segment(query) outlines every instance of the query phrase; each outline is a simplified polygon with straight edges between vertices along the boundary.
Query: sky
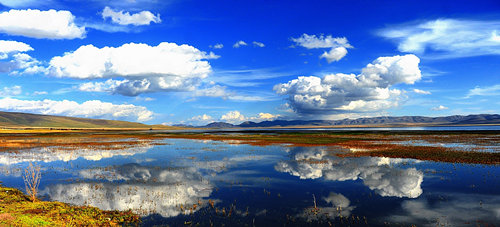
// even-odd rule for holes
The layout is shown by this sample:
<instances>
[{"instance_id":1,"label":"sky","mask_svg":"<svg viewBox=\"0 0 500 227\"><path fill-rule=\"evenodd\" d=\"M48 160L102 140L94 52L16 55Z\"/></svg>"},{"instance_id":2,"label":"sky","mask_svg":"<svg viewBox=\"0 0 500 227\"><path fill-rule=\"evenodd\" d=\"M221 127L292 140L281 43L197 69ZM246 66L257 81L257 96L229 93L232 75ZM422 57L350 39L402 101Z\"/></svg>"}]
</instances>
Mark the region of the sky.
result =
<instances>
[{"instance_id":1,"label":"sky","mask_svg":"<svg viewBox=\"0 0 500 227\"><path fill-rule=\"evenodd\" d=\"M496 114L500 112L500 2L496 1L368 1L263 1L127 0L119 1L97 0L84 1L74 0L0 0L0 111L5 111L133 121L149 124L180 124L203 125L217 120L237 124L245 121L335 119L383 116L436 116L482 114Z\"/></svg>"}]
</instances>

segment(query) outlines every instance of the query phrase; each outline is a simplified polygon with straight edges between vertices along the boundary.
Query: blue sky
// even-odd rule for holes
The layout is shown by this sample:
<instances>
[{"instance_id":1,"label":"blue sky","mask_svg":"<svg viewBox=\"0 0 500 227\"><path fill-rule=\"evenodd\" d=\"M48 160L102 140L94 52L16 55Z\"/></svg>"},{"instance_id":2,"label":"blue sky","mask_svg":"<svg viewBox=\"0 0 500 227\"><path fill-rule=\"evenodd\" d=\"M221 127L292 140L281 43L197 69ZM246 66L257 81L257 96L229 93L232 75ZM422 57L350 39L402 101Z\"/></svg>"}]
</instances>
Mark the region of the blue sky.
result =
<instances>
[{"instance_id":1,"label":"blue sky","mask_svg":"<svg viewBox=\"0 0 500 227\"><path fill-rule=\"evenodd\" d=\"M500 109L500 3L493 1L409 1L134 1L62 1L0 0L0 111L11 111L136 121L152 124L174 124L181 123L198 125L220 120L233 123L279 119L336 119L381 116L396 116L409 115L438 116L459 114L498 113Z\"/></svg>"}]
</instances>

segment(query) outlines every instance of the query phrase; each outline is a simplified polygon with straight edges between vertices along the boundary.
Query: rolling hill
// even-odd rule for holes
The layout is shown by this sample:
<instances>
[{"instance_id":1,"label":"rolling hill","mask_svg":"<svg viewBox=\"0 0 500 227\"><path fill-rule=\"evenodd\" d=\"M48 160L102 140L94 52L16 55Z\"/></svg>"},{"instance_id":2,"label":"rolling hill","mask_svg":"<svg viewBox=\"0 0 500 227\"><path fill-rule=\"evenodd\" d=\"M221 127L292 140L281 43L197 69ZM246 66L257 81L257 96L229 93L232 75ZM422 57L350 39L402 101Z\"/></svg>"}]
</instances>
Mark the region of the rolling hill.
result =
<instances>
[{"instance_id":1,"label":"rolling hill","mask_svg":"<svg viewBox=\"0 0 500 227\"><path fill-rule=\"evenodd\" d=\"M117 128L148 129L152 127L158 128L168 128L165 126L153 126L140 123L112 120L93 119L72 117L55 116L13 112L0 112L0 127L5 128L86 128L90 129L101 128Z\"/></svg>"}]
</instances>

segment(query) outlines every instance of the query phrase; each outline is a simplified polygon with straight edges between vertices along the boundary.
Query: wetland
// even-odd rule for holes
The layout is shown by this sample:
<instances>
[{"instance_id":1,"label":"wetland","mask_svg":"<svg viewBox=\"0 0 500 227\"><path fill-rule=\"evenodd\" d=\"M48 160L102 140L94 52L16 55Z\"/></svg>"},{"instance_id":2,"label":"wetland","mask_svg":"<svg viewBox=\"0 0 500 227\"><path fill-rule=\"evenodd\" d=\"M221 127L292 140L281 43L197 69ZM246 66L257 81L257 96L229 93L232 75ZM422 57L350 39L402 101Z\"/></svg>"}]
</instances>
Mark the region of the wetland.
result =
<instances>
[{"instance_id":1,"label":"wetland","mask_svg":"<svg viewBox=\"0 0 500 227\"><path fill-rule=\"evenodd\" d=\"M127 132L5 133L0 138L0 178L3 186L25 191L22 173L31 162L39 166L42 176L37 197L43 202L57 201L65 205L98 208L99 212L124 212L131 222L136 214L140 225L200 226L377 226L496 225L500 219L500 133L494 130L474 131L311 131L254 131L219 131L174 133L153 131ZM0 218L1 223L14 224L23 215L34 215L28 211L11 212L9 218ZM9 213L3 205L2 213Z\"/></svg>"}]
</instances>

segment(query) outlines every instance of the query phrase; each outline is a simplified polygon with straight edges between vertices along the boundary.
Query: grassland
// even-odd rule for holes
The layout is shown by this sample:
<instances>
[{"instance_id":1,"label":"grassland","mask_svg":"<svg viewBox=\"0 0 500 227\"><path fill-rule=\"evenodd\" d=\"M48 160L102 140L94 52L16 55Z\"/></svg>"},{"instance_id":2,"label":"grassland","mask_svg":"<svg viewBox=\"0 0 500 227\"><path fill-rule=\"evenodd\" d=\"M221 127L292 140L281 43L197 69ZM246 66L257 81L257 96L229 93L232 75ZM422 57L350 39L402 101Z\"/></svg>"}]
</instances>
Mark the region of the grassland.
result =
<instances>
[{"instance_id":1,"label":"grassland","mask_svg":"<svg viewBox=\"0 0 500 227\"><path fill-rule=\"evenodd\" d=\"M134 225L138 225L140 220L138 216L129 211L122 212L118 211L103 211L97 208L88 206L72 206L64 203L58 202L37 201L33 202L27 196L17 189L4 187L0 185L0 226L111 226Z\"/></svg>"}]
</instances>

